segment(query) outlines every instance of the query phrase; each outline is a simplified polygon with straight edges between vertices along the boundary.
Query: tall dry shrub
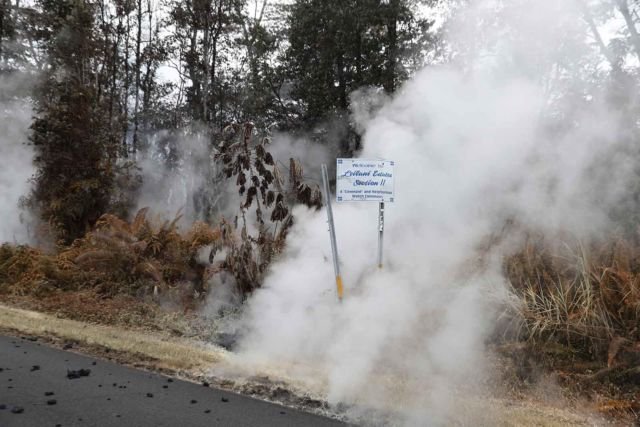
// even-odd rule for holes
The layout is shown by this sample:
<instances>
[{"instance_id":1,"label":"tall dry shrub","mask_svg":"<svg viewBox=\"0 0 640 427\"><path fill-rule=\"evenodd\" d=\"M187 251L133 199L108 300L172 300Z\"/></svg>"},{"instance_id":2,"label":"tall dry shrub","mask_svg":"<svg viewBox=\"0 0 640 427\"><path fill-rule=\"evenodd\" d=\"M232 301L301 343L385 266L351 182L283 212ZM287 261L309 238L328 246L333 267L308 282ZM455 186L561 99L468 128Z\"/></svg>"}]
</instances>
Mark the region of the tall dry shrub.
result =
<instances>
[{"instance_id":1,"label":"tall dry shrub","mask_svg":"<svg viewBox=\"0 0 640 427\"><path fill-rule=\"evenodd\" d=\"M223 220L221 227L224 244L228 250L223 267L233 275L239 289L244 296L261 285L266 270L272 261L283 249L287 233L294 220L290 210L294 204L301 204L318 209L322 206L322 195L317 185L312 187L304 181L302 165L294 159L289 160L288 183L281 167L277 165L268 147L270 141L268 137L258 137L251 123L230 125L225 131L225 138L220 145L216 158L223 166L224 173L228 179L235 179L239 194L242 198L239 214L230 222Z\"/></svg>"},{"instance_id":2,"label":"tall dry shrub","mask_svg":"<svg viewBox=\"0 0 640 427\"><path fill-rule=\"evenodd\" d=\"M512 329L519 337L536 343L559 342L595 356L602 355L614 337L625 337L633 341L640 340L638 320L640 313L640 247L620 238L602 242L585 243L577 241L553 245L550 241L541 236L529 235L520 250L504 259L504 270L509 282L511 295L509 309L513 318Z\"/></svg>"}]
</instances>

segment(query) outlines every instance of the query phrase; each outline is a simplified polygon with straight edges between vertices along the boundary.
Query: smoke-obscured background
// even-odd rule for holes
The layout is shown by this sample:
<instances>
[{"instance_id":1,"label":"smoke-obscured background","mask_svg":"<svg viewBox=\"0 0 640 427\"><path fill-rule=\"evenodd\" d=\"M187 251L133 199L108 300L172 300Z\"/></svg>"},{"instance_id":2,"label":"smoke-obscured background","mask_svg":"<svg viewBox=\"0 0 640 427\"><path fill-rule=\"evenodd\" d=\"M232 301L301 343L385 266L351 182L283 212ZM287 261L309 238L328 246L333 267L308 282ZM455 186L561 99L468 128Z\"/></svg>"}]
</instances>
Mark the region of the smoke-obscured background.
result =
<instances>
[{"instance_id":1,"label":"smoke-obscured background","mask_svg":"<svg viewBox=\"0 0 640 427\"><path fill-rule=\"evenodd\" d=\"M0 230L0 237L3 242L26 243L30 241L29 228L33 224L30 212L20 209L21 198L28 194L31 188L29 181L34 171L33 164L33 150L27 145L29 129L33 113L32 106L28 101L15 96L24 90L24 86L30 83L19 78L0 77L0 126L0 133L2 140L0 147L0 200L2 223Z\"/></svg>"}]
</instances>

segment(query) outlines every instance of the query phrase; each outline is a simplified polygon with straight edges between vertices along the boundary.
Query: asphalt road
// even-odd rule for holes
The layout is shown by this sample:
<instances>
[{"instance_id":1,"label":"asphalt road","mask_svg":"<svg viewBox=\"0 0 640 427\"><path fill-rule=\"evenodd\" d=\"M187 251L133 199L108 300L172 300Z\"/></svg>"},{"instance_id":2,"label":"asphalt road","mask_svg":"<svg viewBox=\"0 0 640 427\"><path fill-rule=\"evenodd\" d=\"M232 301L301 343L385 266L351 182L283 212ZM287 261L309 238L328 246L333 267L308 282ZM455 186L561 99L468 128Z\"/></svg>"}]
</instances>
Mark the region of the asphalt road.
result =
<instances>
[{"instance_id":1,"label":"asphalt road","mask_svg":"<svg viewBox=\"0 0 640 427\"><path fill-rule=\"evenodd\" d=\"M0 336L0 427L109 426L265 426L342 426L340 422L232 393L192 383L170 379L162 375L130 368L66 351L51 348L46 345L24 339ZM68 371L77 371L90 368L89 375L71 379L67 378Z\"/></svg>"}]
</instances>

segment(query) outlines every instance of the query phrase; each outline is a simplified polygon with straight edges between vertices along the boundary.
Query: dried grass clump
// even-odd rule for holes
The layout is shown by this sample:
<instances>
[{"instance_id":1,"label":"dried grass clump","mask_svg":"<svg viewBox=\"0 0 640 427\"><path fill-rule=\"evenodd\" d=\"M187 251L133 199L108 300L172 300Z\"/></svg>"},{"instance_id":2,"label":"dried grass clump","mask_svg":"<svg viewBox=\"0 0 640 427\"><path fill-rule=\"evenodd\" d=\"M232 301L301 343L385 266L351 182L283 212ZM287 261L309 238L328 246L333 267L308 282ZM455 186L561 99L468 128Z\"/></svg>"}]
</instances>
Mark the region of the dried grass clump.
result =
<instances>
[{"instance_id":1,"label":"dried grass clump","mask_svg":"<svg viewBox=\"0 0 640 427\"><path fill-rule=\"evenodd\" d=\"M613 337L625 337L632 341L640 340L638 320L640 313L640 247L623 239L613 239L605 243L584 244L580 242L566 243L555 247L541 236L529 236L520 250L505 259L504 270L510 284L511 297L509 308L515 331L519 337L535 342L558 342L587 352L592 356L599 356L605 353Z\"/></svg>"},{"instance_id":2,"label":"dried grass clump","mask_svg":"<svg viewBox=\"0 0 640 427\"><path fill-rule=\"evenodd\" d=\"M75 241L69 249L60 253L59 257L71 261L81 270L91 272L93 277L100 282L99 287L105 293L112 294L125 292L156 290L171 287L182 282L192 283L196 291L202 292L205 268L197 261L199 249L214 243L220 239L220 231L198 221L185 233L180 233L177 224L182 215L177 215L172 221L156 222L147 219L148 209L144 208L137 213L133 221L129 223L112 215L103 215L96 225L95 229L82 238Z\"/></svg>"},{"instance_id":3,"label":"dried grass clump","mask_svg":"<svg viewBox=\"0 0 640 427\"><path fill-rule=\"evenodd\" d=\"M5 291L9 290L16 294L23 295L31 292L30 288L36 289L39 283L44 279L44 275L39 266L40 261L43 256L39 250L26 246L15 246L8 244L3 244L0 248L0 290Z\"/></svg>"},{"instance_id":4,"label":"dried grass clump","mask_svg":"<svg viewBox=\"0 0 640 427\"><path fill-rule=\"evenodd\" d=\"M104 295L148 293L174 287L181 283L190 283L196 292L202 293L206 267L197 261L200 248L217 243L221 237L219 229L197 222L185 234L178 231L179 214L173 221L155 222L147 218L148 208L139 211L131 223L108 213L101 217L92 231L74 242L55 256L46 255L30 247L4 245L0 251L0 274L3 290L16 294L31 294L43 288L54 288L68 290L91 288Z\"/></svg>"}]
</instances>

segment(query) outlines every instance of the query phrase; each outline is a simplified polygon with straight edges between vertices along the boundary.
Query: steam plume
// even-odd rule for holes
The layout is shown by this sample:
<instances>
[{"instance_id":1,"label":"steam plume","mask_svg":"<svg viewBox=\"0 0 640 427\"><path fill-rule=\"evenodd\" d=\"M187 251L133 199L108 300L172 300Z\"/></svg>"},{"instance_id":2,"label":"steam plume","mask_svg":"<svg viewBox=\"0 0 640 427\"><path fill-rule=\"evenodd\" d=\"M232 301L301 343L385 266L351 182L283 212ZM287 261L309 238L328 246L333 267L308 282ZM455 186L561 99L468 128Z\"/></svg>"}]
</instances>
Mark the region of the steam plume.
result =
<instances>
[{"instance_id":1,"label":"steam plume","mask_svg":"<svg viewBox=\"0 0 640 427\"><path fill-rule=\"evenodd\" d=\"M34 172L33 161L33 152L27 144L29 127L33 113L31 106L28 101L13 94L17 87L22 88L25 83L20 79L5 77L0 79L0 91L3 95L0 99L0 135L2 135L2 142L0 146L0 216L2 220L0 227L0 242L27 243L32 239L28 226L32 223L28 212L19 208L21 197L28 195L31 186L29 180Z\"/></svg>"}]
</instances>

